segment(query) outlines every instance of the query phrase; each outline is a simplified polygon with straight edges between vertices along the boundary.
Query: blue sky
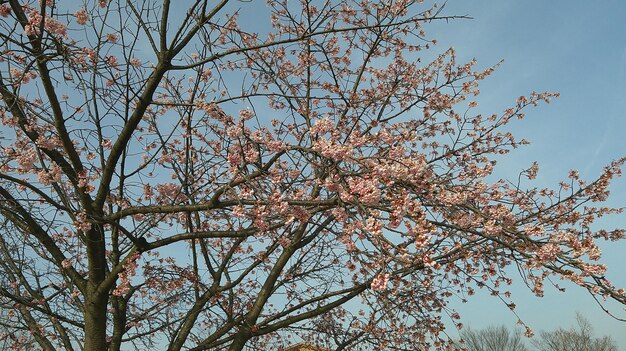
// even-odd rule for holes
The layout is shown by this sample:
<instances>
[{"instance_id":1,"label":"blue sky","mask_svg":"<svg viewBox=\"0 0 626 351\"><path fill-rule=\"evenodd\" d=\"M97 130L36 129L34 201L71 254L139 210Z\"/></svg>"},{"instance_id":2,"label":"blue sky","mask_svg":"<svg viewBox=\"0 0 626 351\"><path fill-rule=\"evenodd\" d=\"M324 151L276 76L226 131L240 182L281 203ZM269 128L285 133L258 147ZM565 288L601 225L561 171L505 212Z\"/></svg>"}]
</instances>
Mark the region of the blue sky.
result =
<instances>
[{"instance_id":1,"label":"blue sky","mask_svg":"<svg viewBox=\"0 0 626 351\"><path fill-rule=\"evenodd\" d=\"M493 0L450 0L446 7L446 14L468 15L474 18L430 25L429 35L438 39L437 51L455 47L459 60L477 59L480 67L487 67L504 59L502 66L482 84L479 105L485 112L494 113L502 111L519 96L534 91L558 91L562 96L550 104L527 111L527 118L511 127L515 135L530 140L533 144L515 151L500 162L496 172L498 177L517 173L535 160L540 164L539 185L553 186L572 169L578 169L588 180L597 175L603 166L626 153L626 21L626 1L610 0L597 1ZM543 299L536 298L519 284L514 292L519 316L535 330L549 330L558 326L569 327L575 322L575 314L578 310L591 321L597 334L613 336L622 351L626 351L626 322L616 321L603 312L586 292L570 284L565 294L548 288ZM485 294L465 304L455 304L467 325L477 328L500 324L514 327L517 319L503 304ZM609 267L607 277L621 287L626 287L626 243L603 245L604 261ZM620 179L613 186L611 205L626 207L626 179ZM626 227L626 214L605 219L601 225L607 227ZM622 318L626 318L623 306L609 303L605 306Z\"/></svg>"}]
</instances>

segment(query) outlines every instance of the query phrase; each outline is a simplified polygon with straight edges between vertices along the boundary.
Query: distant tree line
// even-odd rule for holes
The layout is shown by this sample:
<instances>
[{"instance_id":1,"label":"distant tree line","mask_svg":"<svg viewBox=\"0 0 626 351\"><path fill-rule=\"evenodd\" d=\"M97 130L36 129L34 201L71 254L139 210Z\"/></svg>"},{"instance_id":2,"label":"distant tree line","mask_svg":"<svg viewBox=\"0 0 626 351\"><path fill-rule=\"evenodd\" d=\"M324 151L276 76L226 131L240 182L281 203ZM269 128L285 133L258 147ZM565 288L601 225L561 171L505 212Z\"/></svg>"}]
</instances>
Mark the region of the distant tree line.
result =
<instances>
[{"instance_id":1,"label":"distant tree line","mask_svg":"<svg viewBox=\"0 0 626 351\"><path fill-rule=\"evenodd\" d=\"M463 347L469 351L618 351L617 343L609 336L595 337L592 325L583 315L577 313L576 320L576 325L568 329L559 328L552 331L542 331L530 341L531 347L526 345L519 331L513 331L503 326L494 326L478 330L468 328L462 331L460 340L458 346Z\"/></svg>"}]
</instances>

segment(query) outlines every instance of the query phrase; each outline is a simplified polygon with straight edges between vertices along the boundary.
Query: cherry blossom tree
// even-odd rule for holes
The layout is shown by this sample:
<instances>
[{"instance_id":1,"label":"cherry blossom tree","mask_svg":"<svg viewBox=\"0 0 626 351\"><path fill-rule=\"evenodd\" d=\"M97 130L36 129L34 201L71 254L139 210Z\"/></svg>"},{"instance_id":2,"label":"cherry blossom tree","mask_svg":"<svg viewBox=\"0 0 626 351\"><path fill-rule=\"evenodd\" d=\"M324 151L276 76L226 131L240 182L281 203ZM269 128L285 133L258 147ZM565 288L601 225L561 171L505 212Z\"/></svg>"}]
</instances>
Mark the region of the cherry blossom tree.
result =
<instances>
[{"instance_id":1,"label":"cherry blossom tree","mask_svg":"<svg viewBox=\"0 0 626 351\"><path fill-rule=\"evenodd\" d=\"M508 122L523 117L525 108L548 101L556 94L534 93L521 97L503 112L485 116L476 112L478 85L494 68L478 69L475 62L457 62L453 49L437 53L425 31L431 21L455 19L435 4L418 0L278 1L122 1L0 0L0 139L0 246L2 343L12 349L29 349L32 341L42 350L120 350L125 349L210 350L277 349L300 340L335 349L453 349L444 331L443 318L460 318L448 305L454 298L466 299L479 288L487 289L511 309L515 308L507 287L514 277L505 268L515 266L532 291L541 296L545 282L554 277L574 282L598 297L626 302L625 294L604 278L598 241L624 239L624 230L591 230L595 219L618 210L603 206L611 179L620 174L621 159L607 166L596 181L584 182L575 171L553 189L538 189L531 181L538 169L532 164L515 181L499 180L494 170L497 159L527 142L510 134Z\"/></svg>"}]
</instances>

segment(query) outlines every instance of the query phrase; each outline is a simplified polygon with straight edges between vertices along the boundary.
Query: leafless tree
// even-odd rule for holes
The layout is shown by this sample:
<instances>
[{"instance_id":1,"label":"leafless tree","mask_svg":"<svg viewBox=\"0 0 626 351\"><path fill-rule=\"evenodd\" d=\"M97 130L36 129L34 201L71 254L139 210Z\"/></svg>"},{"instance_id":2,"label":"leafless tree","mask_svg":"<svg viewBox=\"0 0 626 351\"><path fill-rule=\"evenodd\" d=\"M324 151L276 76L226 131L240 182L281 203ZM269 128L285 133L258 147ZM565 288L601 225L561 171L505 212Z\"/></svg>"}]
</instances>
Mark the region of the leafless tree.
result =
<instances>
[{"instance_id":1,"label":"leafless tree","mask_svg":"<svg viewBox=\"0 0 626 351\"><path fill-rule=\"evenodd\" d=\"M533 345L540 351L618 351L616 343L610 336L604 336L600 338L596 338L593 332L593 328L590 322L580 314L578 312L576 318L577 323L576 327L567 330L561 328L548 332L541 332L538 339L533 341Z\"/></svg>"},{"instance_id":2,"label":"leafless tree","mask_svg":"<svg viewBox=\"0 0 626 351\"><path fill-rule=\"evenodd\" d=\"M470 328L464 329L461 335L464 345L460 344L470 351L528 351L528 349L524 343L520 333L508 329L504 326L495 327L494 325L485 329L475 330Z\"/></svg>"}]
</instances>

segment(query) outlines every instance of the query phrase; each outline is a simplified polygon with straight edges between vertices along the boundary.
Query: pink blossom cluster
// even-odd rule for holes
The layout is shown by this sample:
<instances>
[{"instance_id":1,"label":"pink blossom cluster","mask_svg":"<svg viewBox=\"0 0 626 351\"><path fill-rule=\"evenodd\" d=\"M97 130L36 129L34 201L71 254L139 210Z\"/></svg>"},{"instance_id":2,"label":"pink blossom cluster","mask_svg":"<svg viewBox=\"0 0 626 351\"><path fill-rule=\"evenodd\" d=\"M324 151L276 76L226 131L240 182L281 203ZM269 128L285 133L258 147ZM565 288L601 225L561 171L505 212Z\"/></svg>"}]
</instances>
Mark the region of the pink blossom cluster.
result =
<instances>
[{"instance_id":1,"label":"pink blossom cluster","mask_svg":"<svg viewBox=\"0 0 626 351\"><path fill-rule=\"evenodd\" d=\"M377 274L373 279L371 283L371 289L375 291L381 291L386 289L388 285L390 277L390 274L386 273L380 273L382 274Z\"/></svg>"},{"instance_id":2,"label":"pink blossom cluster","mask_svg":"<svg viewBox=\"0 0 626 351\"><path fill-rule=\"evenodd\" d=\"M29 83L31 80L37 78L37 76L36 72L32 71L30 71L24 72L16 68L11 68L10 72L11 76L14 80L14 85L21 85Z\"/></svg>"},{"instance_id":3,"label":"pink blossom cluster","mask_svg":"<svg viewBox=\"0 0 626 351\"><path fill-rule=\"evenodd\" d=\"M47 15L42 16L36 9L30 7L26 7L28 15L28 24L24 28L25 34L33 36L34 35L39 35L39 29L42 24L45 30L51 34L60 37L67 37L67 26L58 20Z\"/></svg>"},{"instance_id":4,"label":"pink blossom cluster","mask_svg":"<svg viewBox=\"0 0 626 351\"><path fill-rule=\"evenodd\" d=\"M314 124L308 131L312 134L318 134L322 135L332 131L334 127L334 123L332 123L328 117L317 120Z\"/></svg>"},{"instance_id":5,"label":"pink blossom cluster","mask_svg":"<svg viewBox=\"0 0 626 351\"><path fill-rule=\"evenodd\" d=\"M124 263L122 269L118 275L120 281L117 286L112 293L113 296L122 296L129 291L132 277L136 275L136 270L138 266L138 261L141 256L142 255L136 252L128 257Z\"/></svg>"},{"instance_id":6,"label":"pink blossom cluster","mask_svg":"<svg viewBox=\"0 0 626 351\"><path fill-rule=\"evenodd\" d=\"M348 183L350 194L353 195L356 200L362 203L370 205L375 205L380 201L381 195L381 191L379 187L379 182L377 179L365 177L353 177L348 180ZM345 199L349 201L352 199Z\"/></svg>"},{"instance_id":7,"label":"pink blossom cluster","mask_svg":"<svg viewBox=\"0 0 626 351\"><path fill-rule=\"evenodd\" d=\"M89 15L86 10L86 9L81 7L81 8L74 13L74 15L78 24L82 25L86 25L89 20Z\"/></svg>"},{"instance_id":8,"label":"pink blossom cluster","mask_svg":"<svg viewBox=\"0 0 626 351\"><path fill-rule=\"evenodd\" d=\"M55 163L51 162L50 166L46 169L41 169L37 174L39 182L44 185L49 185L53 183L60 183L62 176L62 171L60 167Z\"/></svg>"},{"instance_id":9,"label":"pink blossom cluster","mask_svg":"<svg viewBox=\"0 0 626 351\"><path fill-rule=\"evenodd\" d=\"M84 211L80 211L75 214L74 228L75 226L76 230L78 230L83 232L84 233L88 232L92 228L92 224L89 220L87 215Z\"/></svg>"},{"instance_id":10,"label":"pink blossom cluster","mask_svg":"<svg viewBox=\"0 0 626 351\"><path fill-rule=\"evenodd\" d=\"M185 198L185 195L181 191L180 186L174 183L161 183L156 185L156 191L158 192L158 196L157 201L162 202L170 203L174 203L181 200Z\"/></svg>"},{"instance_id":11,"label":"pink blossom cluster","mask_svg":"<svg viewBox=\"0 0 626 351\"><path fill-rule=\"evenodd\" d=\"M5 4L0 4L0 16L3 17L7 17L9 16L11 12L11 8L7 5Z\"/></svg>"},{"instance_id":12,"label":"pink blossom cluster","mask_svg":"<svg viewBox=\"0 0 626 351\"><path fill-rule=\"evenodd\" d=\"M336 160L342 160L350 155L352 150L352 145L344 145L335 143L327 139L319 138L314 145L314 149L318 152L325 157L330 158Z\"/></svg>"},{"instance_id":13,"label":"pink blossom cluster","mask_svg":"<svg viewBox=\"0 0 626 351\"><path fill-rule=\"evenodd\" d=\"M254 114L252 110L248 108L247 109L243 109L239 111L239 115L241 120L244 121L248 120L254 117Z\"/></svg>"}]
</instances>

